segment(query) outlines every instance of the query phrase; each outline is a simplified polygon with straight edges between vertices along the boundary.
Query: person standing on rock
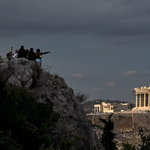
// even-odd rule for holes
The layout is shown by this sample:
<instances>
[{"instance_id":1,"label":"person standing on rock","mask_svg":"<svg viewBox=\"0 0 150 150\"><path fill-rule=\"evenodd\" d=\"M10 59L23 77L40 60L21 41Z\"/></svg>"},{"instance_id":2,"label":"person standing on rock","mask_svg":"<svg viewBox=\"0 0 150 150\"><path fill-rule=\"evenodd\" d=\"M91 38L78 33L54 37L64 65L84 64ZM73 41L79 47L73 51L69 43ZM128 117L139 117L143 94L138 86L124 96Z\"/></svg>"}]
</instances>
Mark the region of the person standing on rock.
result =
<instances>
[{"instance_id":1,"label":"person standing on rock","mask_svg":"<svg viewBox=\"0 0 150 150\"><path fill-rule=\"evenodd\" d=\"M50 51L46 52L42 53L44 52L40 52L40 49L37 49L36 52L36 61L41 67L42 63L42 55L49 53L50 53Z\"/></svg>"},{"instance_id":2,"label":"person standing on rock","mask_svg":"<svg viewBox=\"0 0 150 150\"><path fill-rule=\"evenodd\" d=\"M23 45L22 45L18 52L18 58L22 58L22 57L26 58L27 55Z\"/></svg>"},{"instance_id":3,"label":"person standing on rock","mask_svg":"<svg viewBox=\"0 0 150 150\"><path fill-rule=\"evenodd\" d=\"M33 48L30 48L30 50L28 54L28 58L27 56L28 60L30 60L35 61L36 59L36 55L34 51L33 52Z\"/></svg>"}]
</instances>

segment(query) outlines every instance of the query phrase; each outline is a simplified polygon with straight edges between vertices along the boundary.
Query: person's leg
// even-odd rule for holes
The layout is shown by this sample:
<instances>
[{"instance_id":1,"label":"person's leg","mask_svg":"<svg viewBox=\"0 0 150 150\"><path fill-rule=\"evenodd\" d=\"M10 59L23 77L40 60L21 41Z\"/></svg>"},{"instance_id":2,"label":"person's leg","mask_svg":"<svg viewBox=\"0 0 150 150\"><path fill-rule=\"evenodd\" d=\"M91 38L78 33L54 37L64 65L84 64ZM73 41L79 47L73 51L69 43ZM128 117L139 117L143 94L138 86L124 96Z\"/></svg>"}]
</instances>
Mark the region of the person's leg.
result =
<instances>
[{"instance_id":1,"label":"person's leg","mask_svg":"<svg viewBox=\"0 0 150 150\"><path fill-rule=\"evenodd\" d=\"M36 59L37 64L41 67L42 62L41 59Z\"/></svg>"}]
</instances>

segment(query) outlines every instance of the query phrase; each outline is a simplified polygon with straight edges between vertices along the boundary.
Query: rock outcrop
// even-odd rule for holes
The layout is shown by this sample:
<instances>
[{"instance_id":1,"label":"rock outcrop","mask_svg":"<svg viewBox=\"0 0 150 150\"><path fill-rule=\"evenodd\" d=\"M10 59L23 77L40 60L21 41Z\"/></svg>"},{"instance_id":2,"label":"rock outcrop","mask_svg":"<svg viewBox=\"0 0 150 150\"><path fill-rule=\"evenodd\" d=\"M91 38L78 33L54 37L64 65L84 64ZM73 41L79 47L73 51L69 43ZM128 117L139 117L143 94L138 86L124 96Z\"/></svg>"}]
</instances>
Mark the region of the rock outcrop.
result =
<instances>
[{"instance_id":1,"label":"rock outcrop","mask_svg":"<svg viewBox=\"0 0 150 150\"><path fill-rule=\"evenodd\" d=\"M136 146L137 149L138 147L138 145L141 144L141 139L139 135L139 129L141 129L142 127L144 135L150 135L150 113L148 112L135 112L129 111L131 112L127 112L113 113L113 117L112 115L111 120L114 124L114 129L113 131L115 135L114 141L117 143L118 148L123 147L122 144L127 142L132 145ZM96 127L105 125L103 123L99 121L99 118L105 119L107 120L110 113L102 113L98 115L87 115L87 121L91 122L95 128L96 133L98 137L99 138L100 138L102 134L102 130Z\"/></svg>"},{"instance_id":2,"label":"rock outcrop","mask_svg":"<svg viewBox=\"0 0 150 150\"><path fill-rule=\"evenodd\" d=\"M9 60L6 58L0 58L0 77L6 81L7 82L20 87L25 87L29 89L30 90L35 92L39 98L38 101L44 104L46 96L48 98L49 98L54 105L54 111L58 113L61 116L58 121L55 125L55 131L57 136L51 136L52 140L56 140L59 137L63 137L63 135L65 135L69 134L73 136L76 135L80 137L82 137L81 138L80 142L76 145L75 149L80 150L102 150L104 149L100 142L99 141L91 125L87 122L86 121L86 117L83 109L81 105L78 101L71 88L67 86L63 78L60 77L56 74L52 74L41 68L33 61L30 61L24 58L12 58ZM41 95L46 95L45 97Z\"/></svg>"}]
</instances>

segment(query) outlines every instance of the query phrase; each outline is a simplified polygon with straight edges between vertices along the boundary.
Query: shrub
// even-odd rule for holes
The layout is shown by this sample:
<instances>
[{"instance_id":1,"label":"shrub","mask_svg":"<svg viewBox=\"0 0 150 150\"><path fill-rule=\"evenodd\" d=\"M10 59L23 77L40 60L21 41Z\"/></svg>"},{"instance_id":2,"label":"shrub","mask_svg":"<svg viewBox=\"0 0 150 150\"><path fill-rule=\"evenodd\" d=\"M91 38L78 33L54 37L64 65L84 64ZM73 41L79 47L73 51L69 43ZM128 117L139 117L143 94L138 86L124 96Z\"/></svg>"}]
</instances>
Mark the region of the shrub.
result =
<instances>
[{"instance_id":1,"label":"shrub","mask_svg":"<svg viewBox=\"0 0 150 150\"><path fill-rule=\"evenodd\" d=\"M12 135L11 131L5 131L5 133L2 131L0 131L0 149L3 150L7 149L8 150L21 150L22 148L22 147L18 145L20 144L17 144L17 140L13 139L12 139L11 135Z\"/></svg>"},{"instance_id":2,"label":"shrub","mask_svg":"<svg viewBox=\"0 0 150 150\"><path fill-rule=\"evenodd\" d=\"M0 118L1 122L0 126L0 130L4 139L7 139L6 138L8 134L3 134L9 132L7 131L11 131L8 137L9 141L11 141L10 147L11 146L22 146L22 150L27 150L25 149L32 150L37 150L44 142L45 148L46 148L50 147L51 141L48 136L48 134L50 127L54 124L49 122L49 118L53 116L53 105L47 98L46 103L41 103L37 102L37 98L34 93L32 93L28 90L24 88L20 88L15 86L9 85L8 85L4 87L1 86L0 91L2 93L0 101L1 106L0 113ZM3 147L8 147L8 143L6 142L2 142L1 138L0 149ZM3 82L2 85L4 85Z\"/></svg>"},{"instance_id":3,"label":"shrub","mask_svg":"<svg viewBox=\"0 0 150 150\"><path fill-rule=\"evenodd\" d=\"M55 146L53 148L53 143L56 142L50 139L48 135L52 134L53 135L58 133L53 133L53 131L54 123L58 121L59 115L55 112L53 110L53 104L50 100L46 95L42 95L41 98L45 99L45 102L43 103L38 102L36 94L25 88L19 88L19 87L8 84L6 85L4 82L0 81L0 121L1 119L0 128L0 149L5 150L57 150L55 149L69 150L73 145L74 147L79 140L79 139L75 137L73 138L70 136L63 137L59 137L58 136L59 140Z\"/></svg>"},{"instance_id":4,"label":"shrub","mask_svg":"<svg viewBox=\"0 0 150 150\"><path fill-rule=\"evenodd\" d=\"M89 97L90 96L80 92L75 92L77 93L75 94L78 101L81 102L82 102L88 99Z\"/></svg>"},{"instance_id":5,"label":"shrub","mask_svg":"<svg viewBox=\"0 0 150 150\"><path fill-rule=\"evenodd\" d=\"M136 150L135 146L130 145L132 144L127 143L123 143L124 150Z\"/></svg>"}]
</instances>

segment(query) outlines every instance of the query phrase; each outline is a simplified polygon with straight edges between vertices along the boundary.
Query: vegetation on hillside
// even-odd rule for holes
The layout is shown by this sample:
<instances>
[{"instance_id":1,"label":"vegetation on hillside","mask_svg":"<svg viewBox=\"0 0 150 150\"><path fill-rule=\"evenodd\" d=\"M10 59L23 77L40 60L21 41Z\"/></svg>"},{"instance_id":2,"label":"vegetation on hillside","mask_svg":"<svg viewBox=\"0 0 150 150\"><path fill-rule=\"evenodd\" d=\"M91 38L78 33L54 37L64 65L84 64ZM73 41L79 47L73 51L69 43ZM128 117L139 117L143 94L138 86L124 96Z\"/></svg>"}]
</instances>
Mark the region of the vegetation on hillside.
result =
<instances>
[{"instance_id":1,"label":"vegetation on hillside","mask_svg":"<svg viewBox=\"0 0 150 150\"><path fill-rule=\"evenodd\" d=\"M1 79L0 84L0 121L1 119L0 128L0 149L5 150L52 150L57 149L66 150L70 149L70 147L74 146L79 141L79 137L72 138L68 137L64 137L57 142L53 141L49 138L49 134L53 134L53 129L54 123L58 121L59 115L53 111L53 103L44 95L40 98L44 97L45 101L45 103L40 103L40 102L36 100L38 99L36 95L29 90L25 88L21 88L9 84L5 84Z\"/></svg>"},{"instance_id":2,"label":"vegetation on hillside","mask_svg":"<svg viewBox=\"0 0 150 150\"><path fill-rule=\"evenodd\" d=\"M77 99L79 102L83 102L89 98L89 95L83 94L85 93L77 92L75 94Z\"/></svg>"}]
</instances>

